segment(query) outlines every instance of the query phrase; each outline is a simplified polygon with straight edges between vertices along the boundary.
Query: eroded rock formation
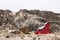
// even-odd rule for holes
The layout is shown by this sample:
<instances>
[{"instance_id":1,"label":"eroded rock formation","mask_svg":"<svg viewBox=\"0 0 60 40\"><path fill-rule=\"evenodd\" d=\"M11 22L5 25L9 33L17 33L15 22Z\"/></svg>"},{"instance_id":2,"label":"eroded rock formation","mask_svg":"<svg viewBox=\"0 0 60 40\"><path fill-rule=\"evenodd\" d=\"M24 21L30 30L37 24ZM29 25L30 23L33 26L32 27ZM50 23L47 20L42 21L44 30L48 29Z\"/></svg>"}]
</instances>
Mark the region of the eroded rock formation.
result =
<instances>
[{"instance_id":1,"label":"eroded rock formation","mask_svg":"<svg viewBox=\"0 0 60 40\"><path fill-rule=\"evenodd\" d=\"M42 20L43 20L47 21L51 23L51 28L50 28L52 31L53 32L59 31L60 29L60 19L59 15L60 15L59 13L55 13L50 11L45 11L35 10L31 10L21 9L21 10L17 12L13 12L9 10L0 10L0 29L3 30L9 29L16 30L21 30L21 28L26 29L29 31L27 32L31 31L35 31L38 27L39 25L40 27L41 21Z\"/></svg>"}]
</instances>

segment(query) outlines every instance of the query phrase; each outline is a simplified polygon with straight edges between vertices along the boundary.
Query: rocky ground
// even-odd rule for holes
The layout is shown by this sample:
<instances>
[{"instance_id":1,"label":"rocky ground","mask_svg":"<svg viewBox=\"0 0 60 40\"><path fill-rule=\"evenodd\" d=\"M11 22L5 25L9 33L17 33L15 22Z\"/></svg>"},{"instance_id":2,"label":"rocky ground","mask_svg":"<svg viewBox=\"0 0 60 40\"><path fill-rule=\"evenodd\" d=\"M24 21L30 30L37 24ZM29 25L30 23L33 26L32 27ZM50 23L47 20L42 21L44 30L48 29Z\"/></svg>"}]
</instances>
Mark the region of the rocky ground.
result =
<instances>
[{"instance_id":1,"label":"rocky ground","mask_svg":"<svg viewBox=\"0 0 60 40\"><path fill-rule=\"evenodd\" d=\"M24 33L21 33L21 34L12 34L12 33L5 32L3 31L2 33L0 33L0 40L60 40L60 33L59 32L56 32L56 33L51 33L51 34L40 34L40 35L37 35L32 32L29 33L29 34L24 34ZM4 32L4 33L3 32Z\"/></svg>"},{"instance_id":2,"label":"rocky ground","mask_svg":"<svg viewBox=\"0 0 60 40\"><path fill-rule=\"evenodd\" d=\"M51 11L46 11L34 10L30 10L22 9L17 12L13 12L9 10L0 10L0 40L19 40L17 39L21 40L19 39L24 40L60 40L60 13L55 13ZM50 22L50 29L52 33L50 34L43 34L37 35L33 34L32 30L33 31L34 31L40 26L41 22L40 20L44 20L48 22ZM25 33L29 33L30 31L30 34L23 34ZM11 31L12 33L10 33ZM10 30L10 31L9 32L9 30ZM14 32L12 32L12 31L13 31ZM17 32L16 33L16 31L17 31ZM21 33L22 32L24 33Z\"/></svg>"}]
</instances>

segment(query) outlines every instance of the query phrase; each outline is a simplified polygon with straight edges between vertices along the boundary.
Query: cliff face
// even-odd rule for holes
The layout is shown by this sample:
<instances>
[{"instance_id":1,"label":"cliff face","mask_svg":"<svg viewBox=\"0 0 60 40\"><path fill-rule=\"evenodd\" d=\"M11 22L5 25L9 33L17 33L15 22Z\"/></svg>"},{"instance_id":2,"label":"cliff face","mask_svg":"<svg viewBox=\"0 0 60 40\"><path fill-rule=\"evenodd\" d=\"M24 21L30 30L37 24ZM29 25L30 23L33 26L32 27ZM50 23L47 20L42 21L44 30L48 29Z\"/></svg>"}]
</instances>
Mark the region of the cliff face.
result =
<instances>
[{"instance_id":1,"label":"cliff face","mask_svg":"<svg viewBox=\"0 0 60 40\"><path fill-rule=\"evenodd\" d=\"M13 12L9 10L0 10L0 29L3 30L4 28L4 30L8 29L6 30L10 29L14 30L12 29L16 30L20 30L20 28L24 28L27 27L29 31L33 31L37 29L38 25L39 27L41 22L40 20L44 20L50 22L51 26L50 28L52 31L53 32L59 31L60 29L60 16L59 18L60 14L59 13L55 13L50 11L45 11L35 10L31 10L21 9L21 10L17 12Z\"/></svg>"}]
</instances>

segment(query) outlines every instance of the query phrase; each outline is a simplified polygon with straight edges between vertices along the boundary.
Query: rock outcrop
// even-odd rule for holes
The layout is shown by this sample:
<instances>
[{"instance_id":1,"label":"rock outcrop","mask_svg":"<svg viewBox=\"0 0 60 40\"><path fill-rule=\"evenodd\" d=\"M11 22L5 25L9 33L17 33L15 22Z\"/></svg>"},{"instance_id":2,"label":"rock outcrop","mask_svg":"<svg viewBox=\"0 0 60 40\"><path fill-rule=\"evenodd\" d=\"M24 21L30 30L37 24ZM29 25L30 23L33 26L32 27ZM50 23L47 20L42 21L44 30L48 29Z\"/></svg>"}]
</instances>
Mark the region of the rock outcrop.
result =
<instances>
[{"instance_id":1,"label":"rock outcrop","mask_svg":"<svg viewBox=\"0 0 60 40\"><path fill-rule=\"evenodd\" d=\"M7 30L5 29L11 30L9 29L16 30L22 30L23 27L24 31L29 30L28 31L28 32L33 31L34 31L40 26L41 22L41 20L44 20L50 22L51 26L50 28L52 32L55 32L60 31L60 14L59 13L55 13L51 11L45 11L35 10L31 10L21 9L21 10L17 12L13 12L9 10L0 10L0 29L3 30ZM25 29L26 29L27 30L25 30Z\"/></svg>"}]
</instances>

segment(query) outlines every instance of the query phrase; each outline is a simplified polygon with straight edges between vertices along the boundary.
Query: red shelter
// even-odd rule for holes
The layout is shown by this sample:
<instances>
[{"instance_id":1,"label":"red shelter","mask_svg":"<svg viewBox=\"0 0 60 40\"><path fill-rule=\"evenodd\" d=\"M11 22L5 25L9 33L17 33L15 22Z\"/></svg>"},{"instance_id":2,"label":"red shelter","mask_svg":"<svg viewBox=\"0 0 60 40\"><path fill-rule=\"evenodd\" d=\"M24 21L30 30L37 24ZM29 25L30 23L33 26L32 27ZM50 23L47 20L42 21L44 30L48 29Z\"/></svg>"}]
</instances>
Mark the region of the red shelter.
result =
<instances>
[{"instance_id":1,"label":"red shelter","mask_svg":"<svg viewBox=\"0 0 60 40\"><path fill-rule=\"evenodd\" d=\"M38 28L35 32L35 34L50 34L51 32L49 28L50 27L50 23L48 22L46 22L43 26Z\"/></svg>"}]
</instances>

